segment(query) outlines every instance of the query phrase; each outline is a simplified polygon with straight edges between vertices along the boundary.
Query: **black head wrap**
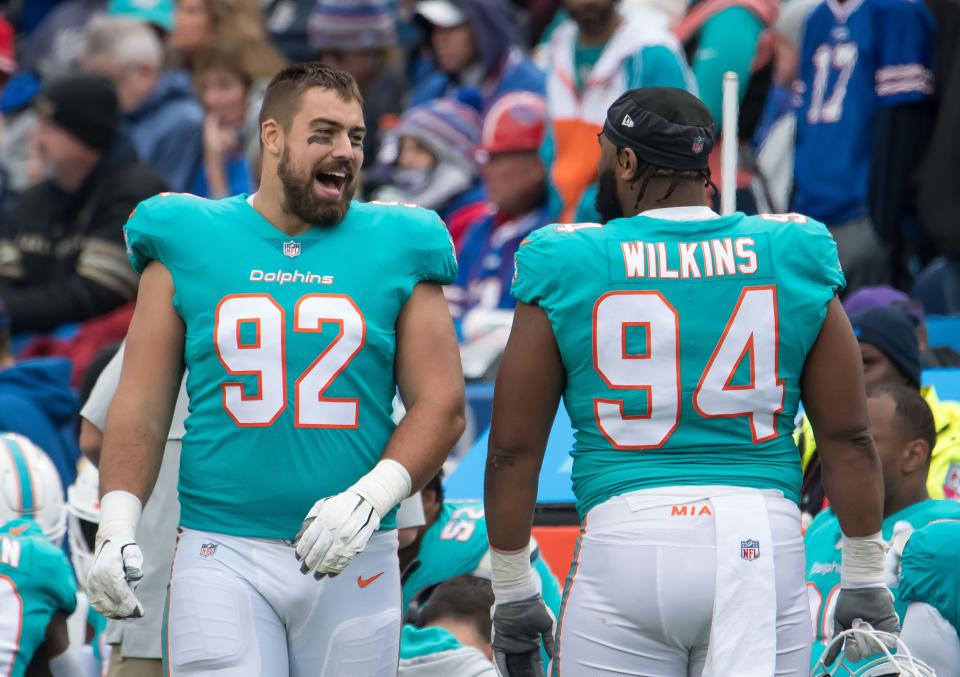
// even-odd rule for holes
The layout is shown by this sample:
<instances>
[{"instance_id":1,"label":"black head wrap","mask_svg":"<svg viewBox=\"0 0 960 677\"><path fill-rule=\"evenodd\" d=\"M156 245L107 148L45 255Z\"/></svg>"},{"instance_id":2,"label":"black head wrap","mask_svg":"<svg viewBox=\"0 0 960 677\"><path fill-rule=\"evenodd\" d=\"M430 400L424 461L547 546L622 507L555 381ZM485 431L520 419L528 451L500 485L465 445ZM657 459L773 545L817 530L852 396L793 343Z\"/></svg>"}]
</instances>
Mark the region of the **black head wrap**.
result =
<instances>
[{"instance_id":1,"label":"black head wrap","mask_svg":"<svg viewBox=\"0 0 960 677\"><path fill-rule=\"evenodd\" d=\"M681 89L661 87L650 87L630 90L621 95L609 108L602 133L616 146L633 149L640 159L652 165L683 171L707 170L709 156L715 143L715 129L711 113L697 97Z\"/></svg>"}]
</instances>

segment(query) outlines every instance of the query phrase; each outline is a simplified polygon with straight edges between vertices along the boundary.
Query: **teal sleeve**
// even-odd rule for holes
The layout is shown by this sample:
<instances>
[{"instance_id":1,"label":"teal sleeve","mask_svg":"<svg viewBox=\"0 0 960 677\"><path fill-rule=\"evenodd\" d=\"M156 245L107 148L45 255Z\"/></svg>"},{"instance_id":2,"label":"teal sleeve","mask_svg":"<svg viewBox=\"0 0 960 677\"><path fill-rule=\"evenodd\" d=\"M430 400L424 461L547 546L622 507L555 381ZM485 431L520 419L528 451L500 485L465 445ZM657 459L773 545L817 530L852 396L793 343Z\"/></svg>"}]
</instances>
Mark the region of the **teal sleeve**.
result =
<instances>
[{"instance_id":1,"label":"teal sleeve","mask_svg":"<svg viewBox=\"0 0 960 677\"><path fill-rule=\"evenodd\" d=\"M75 611L77 602L76 598L77 588L72 567L62 550L57 549L51 551L46 578L47 584L51 586L51 592L58 610L70 615Z\"/></svg>"},{"instance_id":2,"label":"teal sleeve","mask_svg":"<svg viewBox=\"0 0 960 677\"><path fill-rule=\"evenodd\" d=\"M448 230L438 215L434 211L420 210L429 215L419 225L417 234L412 232L416 258L414 276L420 281L435 282L441 284L450 284L457 278L457 261L453 242Z\"/></svg>"},{"instance_id":3,"label":"teal sleeve","mask_svg":"<svg viewBox=\"0 0 960 677\"><path fill-rule=\"evenodd\" d=\"M792 257L799 251L808 251L808 256L798 257L798 262L807 269L808 278L824 284L836 294L843 290L846 285L845 277L840 263L836 242L826 226L819 222L807 218L805 223L799 224L794 223L790 224L791 231L800 238L796 248L792 248Z\"/></svg>"},{"instance_id":4,"label":"teal sleeve","mask_svg":"<svg viewBox=\"0 0 960 677\"><path fill-rule=\"evenodd\" d=\"M682 56L674 50L662 45L655 45L641 49L641 65L639 82L631 83L631 88L638 87L670 87L688 90L693 89L689 71Z\"/></svg>"},{"instance_id":5,"label":"teal sleeve","mask_svg":"<svg viewBox=\"0 0 960 677\"><path fill-rule=\"evenodd\" d=\"M701 31L699 44L691 64L696 80L700 97L713 115L718 132L721 128L722 108L722 84L725 71L735 71L739 77L739 98L744 96L748 82L757 44L764 27L759 18L751 11L742 7L733 7L719 12L706 21Z\"/></svg>"},{"instance_id":6,"label":"teal sleeve","mask_svg":"<svg viewBox=\"0 0 960 677\"><path fill-rule=\"evenodd\" d=\"M562 594L559 584L556 578L543 557L538 555L533 563L533 567L540 578L541 582L541 595L545 603L548 607L553 612L555 617L558 616L561 602Z\"/></svg>"},{"instance_id":7,"label":"teal sleeve","mask_svg":"<svg viewBox=\"0 0 960 677\"><path fill-rule=\"evenodd\" d=\"M137 273L142 273L147 264L153 260L163 261L161 237L165 229L161 224L161 214L177 197L173 194L162 194L150 198L138 204L130 216L124 228L127 255L133 267Z\"/></svg>"},{"instance_id":8,"label":"teal sleeve","mask_svg":"<svg viewBox=\"0 0 960 677\"><path fill-rule=\"evenodd\" d=\"M550 236L557 225L548 225L533 232L521 243L515 256L515 272L511 290L513 296L523 303L538 305L547 298L552 288L552 278L556 270L562 269L555 257L557 253L555 245Z\"/></svg>"},{"instance_id":9,"label":"teal sleeve","mask_svg":"<svg viewBox=\"0 0 960 677\"><path fill-rule=\"evenodd\" d=\"M960 633L960 571L956 565L960 560L960 521L950 520L931 524L913 533L905 547L901 563L900 579L897 593L900 601L925 603L933 607Z\"/></svg>"}]
</instances>

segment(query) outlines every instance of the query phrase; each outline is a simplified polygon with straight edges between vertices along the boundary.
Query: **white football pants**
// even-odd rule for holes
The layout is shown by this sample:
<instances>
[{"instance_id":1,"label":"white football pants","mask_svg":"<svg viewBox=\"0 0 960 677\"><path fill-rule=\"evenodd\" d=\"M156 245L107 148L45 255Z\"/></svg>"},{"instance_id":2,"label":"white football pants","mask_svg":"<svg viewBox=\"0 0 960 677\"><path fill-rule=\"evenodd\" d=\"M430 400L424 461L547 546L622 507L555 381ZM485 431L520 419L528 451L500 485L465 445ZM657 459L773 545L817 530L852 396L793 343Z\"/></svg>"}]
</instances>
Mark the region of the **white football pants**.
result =
<instances>
[{"instance_id":1,"label":"white football pants","mask_svg":"<svg viewBox=\"0 0 960 677\"><path fill-rule=\"evenodd\" d=\"M960 677L960 639L955 629L936 609L926 603L912 602L908 607L903 620L901 638L913 656L923 661L933 668L938 677Z\"/></svg>"},{"instance_id":2,"label":"white football pants","mask_svg":"<svg viewBox=\"0 0 960 677\"><path fill-rule=\"evenodd\" d=\"M709 499L692 500L701 487L671 487L641 491L612 498L589 511L568 580L558 625L556 655L551 666L551 677L700 677L708 674L704 669L710 643L717 579L717 560L714 507ZM775 620L775 676L805 677L809 672L812 629L805 587L805 557L798 506L777 492L767 492L757 502L766 505L772 543L747 544L742 554L737 542L736 560L773 556L776 613L769 616ZM749 622L731 618L730 622L741 633L739 645L754 643ZM752 674L750 650L744 651L741 675ZM638 502L653 507L637 508Z\"/></svg>"},{"instance_id":3,"label":"white football pants","mask_svg":"<svg viewBox=\"0 0 960 677\"><path fill-rule=\"evenodd\" d=\"M165 627L165 660L171 677L214 675L218 677L394 677L397 673L401 619L401 597L396 530L374 533L367 546L339 576L318 581L300 572L294 548L285 541L253 539L182 529L174 559Z\"/></svg>"}]
</instances>

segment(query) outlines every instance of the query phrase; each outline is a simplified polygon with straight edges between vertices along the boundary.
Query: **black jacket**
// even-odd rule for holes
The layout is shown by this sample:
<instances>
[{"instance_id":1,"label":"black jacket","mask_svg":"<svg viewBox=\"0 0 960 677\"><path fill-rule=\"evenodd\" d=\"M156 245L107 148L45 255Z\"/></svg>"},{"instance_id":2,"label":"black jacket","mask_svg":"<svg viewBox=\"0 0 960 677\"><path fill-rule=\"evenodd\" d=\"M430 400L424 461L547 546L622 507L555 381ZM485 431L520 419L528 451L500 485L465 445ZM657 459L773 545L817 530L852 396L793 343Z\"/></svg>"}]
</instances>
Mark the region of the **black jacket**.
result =
<instances>
[{"instance_id":1,"label":"black jacket","mask_svg":"<svg viewBox=\"0 0 960 677\"><path fill-rule=\"evenodd\" d=\"M135 298L138 279L125 254L123 227L130 214L139 202L167 189L166 184L147 167L139 163L129 140L122 136L75 194L67 194L51 180L44 181L26 190L0 230L0 293L10 314L13 332L46 331L64 323L83 321L105 313Z\"/></svg>"}]
</instances>

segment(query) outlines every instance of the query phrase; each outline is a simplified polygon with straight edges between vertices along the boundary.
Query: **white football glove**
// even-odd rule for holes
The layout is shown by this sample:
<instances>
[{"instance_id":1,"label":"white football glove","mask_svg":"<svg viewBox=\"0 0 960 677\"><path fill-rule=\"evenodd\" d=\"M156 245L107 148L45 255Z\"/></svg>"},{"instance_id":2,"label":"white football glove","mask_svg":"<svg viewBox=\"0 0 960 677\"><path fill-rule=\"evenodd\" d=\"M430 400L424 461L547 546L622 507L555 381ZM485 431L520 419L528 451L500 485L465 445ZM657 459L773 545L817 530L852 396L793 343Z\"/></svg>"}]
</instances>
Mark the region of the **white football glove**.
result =
<instances>
[{"instance_id":1,"label":"white football glove","mask_svg":"<svg viewBox=\"0 0 960 677\"><path fill-rule=\"evenodd\" d=\"M336 576L341 573L357 554L363 550L372 535L379 527L382 517L411 493L411 482L409 474L401 464L392 460L381 460L375 468L344 492L317 501L308 513L299 532L293 541L303 574L313 574L318 581L326 575Z\"/></svg>"},{"instance_id":2,"label":"white football glove","mask_svg":"<svg viewBox=\"0 0 960 677\"><path fill-rule=\"evenodd\" d=\"M101 521L96 540L96 555L88 575L86 587L91 605L104 616L117 619L143 617L143 606L133 593L142 576L143 554L133 538L139 518L141 506L138 498L126 491L111 491L101 499Z\"/></svg>"},{"instance_id":3,"label":"white football glove","mask_svg":"<svg viewBox=\"0 0 960 677\"><path fill-rule=\"evenodd\" d=\"M338 575L366 545L369 539L379 526L380 518L370 503L360 495L348 490L335 496L319 500L309 512L295 541L297 558L301 565L301 573L306 574L312 573L317 580L328 574L332 576Z\"/></svg>"}]
</instances>

